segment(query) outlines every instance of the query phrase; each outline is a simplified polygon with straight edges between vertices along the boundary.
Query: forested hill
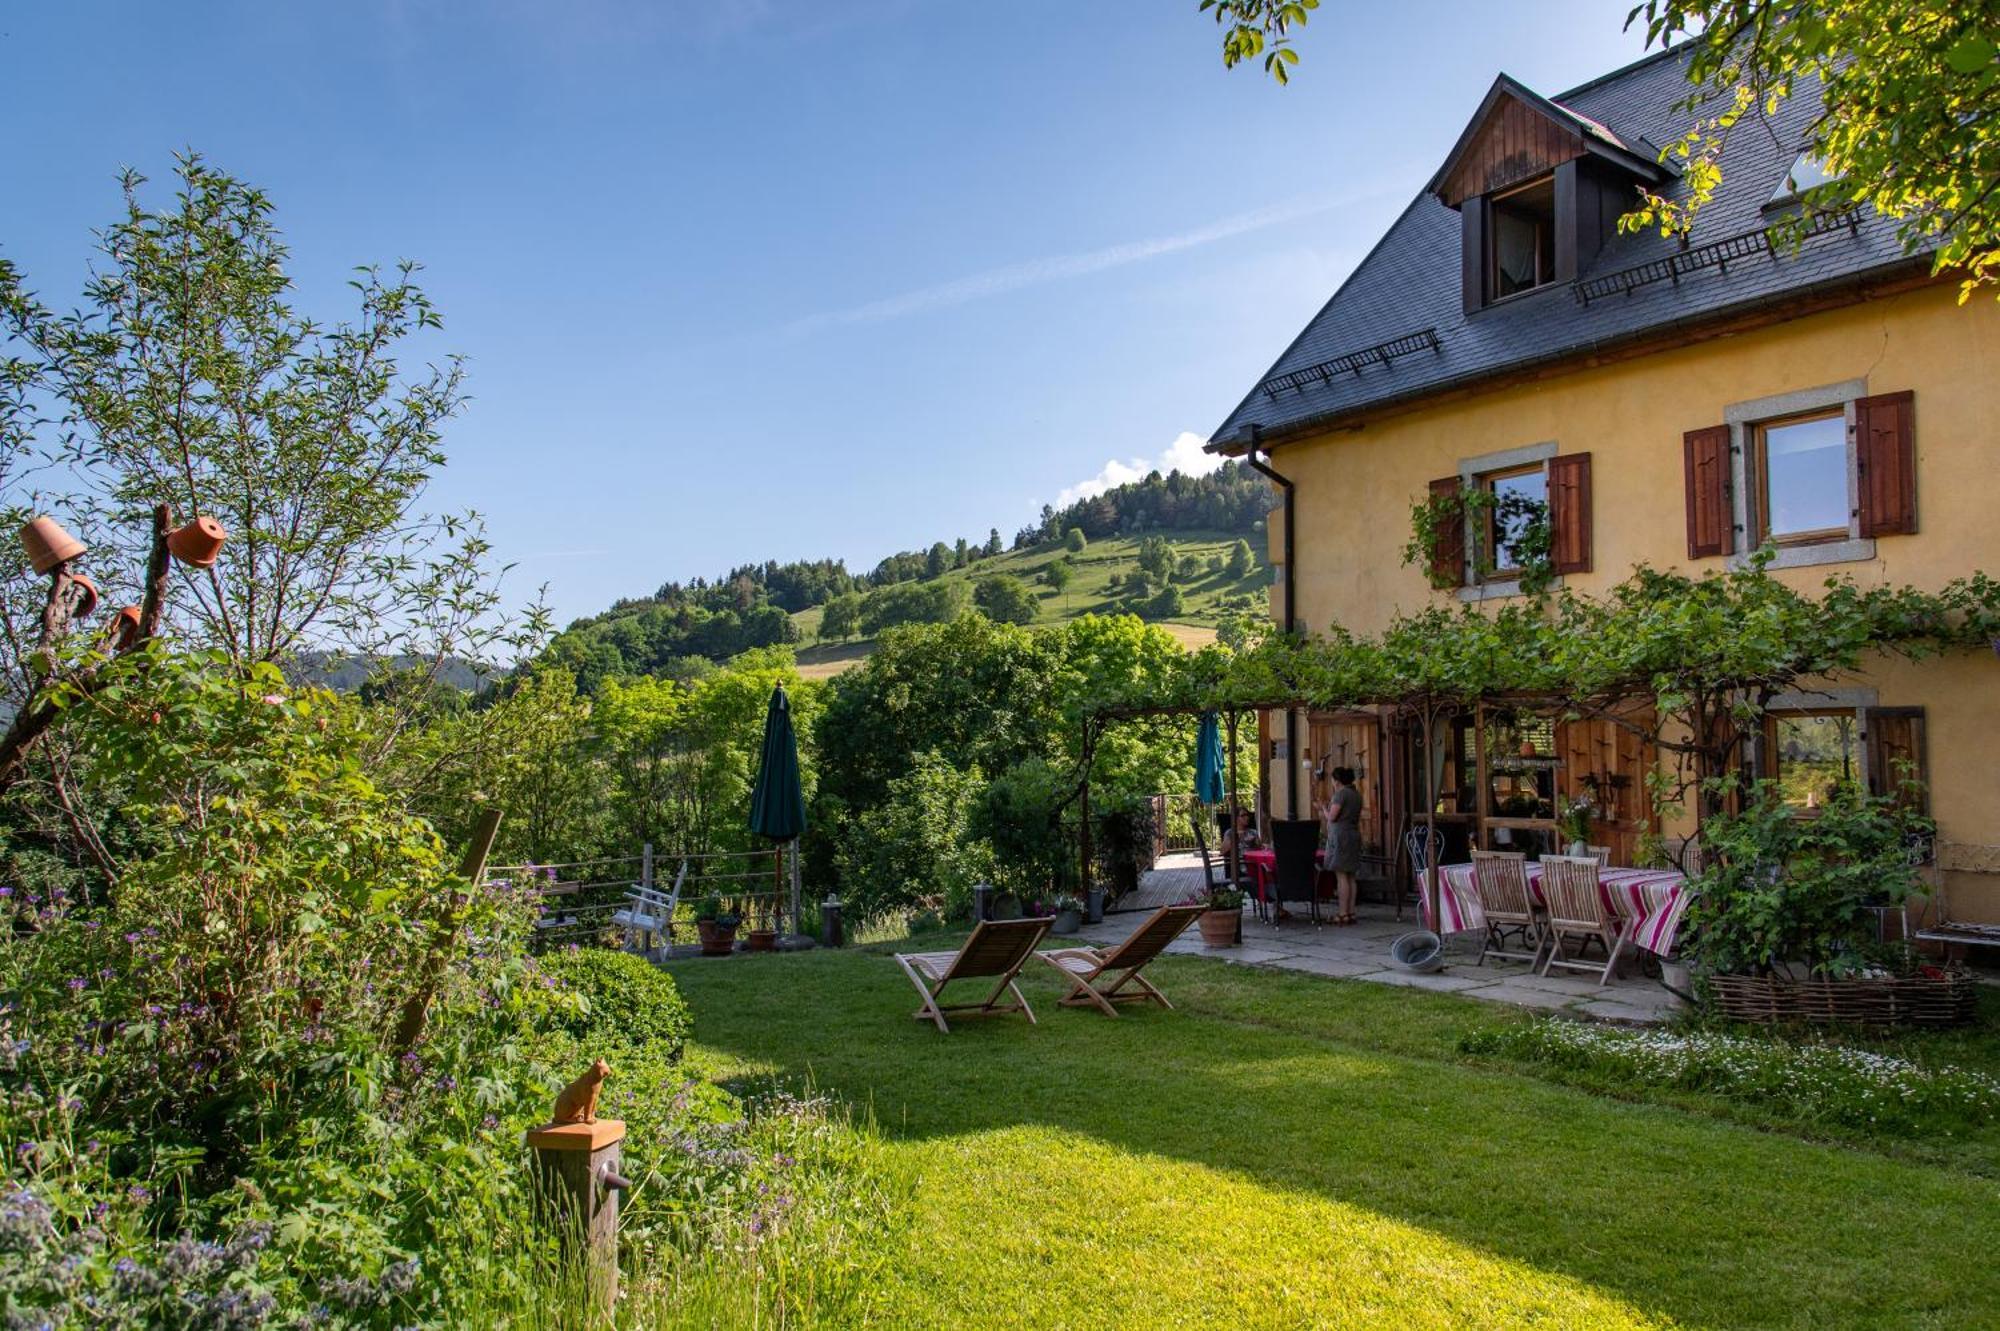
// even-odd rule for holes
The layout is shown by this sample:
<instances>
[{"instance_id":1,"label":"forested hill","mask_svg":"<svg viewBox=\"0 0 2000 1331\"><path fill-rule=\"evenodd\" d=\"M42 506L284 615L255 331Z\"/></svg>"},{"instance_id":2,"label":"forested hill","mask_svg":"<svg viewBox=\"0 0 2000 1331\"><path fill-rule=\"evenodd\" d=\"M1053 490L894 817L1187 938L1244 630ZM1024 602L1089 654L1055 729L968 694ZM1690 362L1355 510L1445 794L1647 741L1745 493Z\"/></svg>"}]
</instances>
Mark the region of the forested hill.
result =
<instances>
[{"instance_id":1,"label":"forested hill","mask_svg":"<svg viewBox=\"0 0 2000 1331\"><path fill-rule=\"evenodd\" d=\"M1262 523L1272 501L1267 481L1233 461L1207 476L1160 472L1060 508L1045 505L1039 518L1005 543L996 527L982 540L963 537L889 555L868 572L853 572L839 559L745 564L718 578L664 583L652 596L621 600L599 615L576 620L550 645L550 657L574 669L586 690L618 673L689 674L753 647L800 641L804 635L844 638L895 624L950 617L974 603L994 617L1025 623L1093 610L1124 609L1196 623L1255 608Z\"/></svg>"}]
</instances>

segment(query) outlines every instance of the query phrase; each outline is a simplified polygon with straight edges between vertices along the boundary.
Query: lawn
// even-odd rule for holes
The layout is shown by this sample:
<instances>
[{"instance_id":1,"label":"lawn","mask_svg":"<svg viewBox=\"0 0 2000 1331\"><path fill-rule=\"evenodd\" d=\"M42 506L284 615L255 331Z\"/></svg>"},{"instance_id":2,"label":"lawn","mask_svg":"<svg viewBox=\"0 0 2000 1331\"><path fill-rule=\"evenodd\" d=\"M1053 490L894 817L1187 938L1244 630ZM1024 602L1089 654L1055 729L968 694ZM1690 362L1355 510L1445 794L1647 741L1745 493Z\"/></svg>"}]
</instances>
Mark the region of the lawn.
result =
<instances>
[{"instance_id":1,"label":"lawn","mask_svg":"<svg viewBox=\"0 0 2000 1331\"><path fill-rule=\"evenodd\" d=\"M836 1094L874 1121L904 1204L871 1279L872 1308L839 1319L885 1326L1130 1326L1959 1327L2000 1324L2000 1287L1983 1256L2000 1243L2000 1184L1989 1167L1961 1168L1942 1150L1809 1140L1699 1103L1639 1103L1551 1083L1459 1054L1464 1033L1519 1017L1496 1008L1439 995L1172 958L1155 968L1177 1011L1130 1011L1117 1020L1055 1007L1052 981L1029 978L1041 1026L1015 1018L965 1022L949 1037L911 1019L913 992L881 949L679 963L672 968L696 1014L696 1040L723 1076L773 1074Z\"/></svg>"}]
</instances>

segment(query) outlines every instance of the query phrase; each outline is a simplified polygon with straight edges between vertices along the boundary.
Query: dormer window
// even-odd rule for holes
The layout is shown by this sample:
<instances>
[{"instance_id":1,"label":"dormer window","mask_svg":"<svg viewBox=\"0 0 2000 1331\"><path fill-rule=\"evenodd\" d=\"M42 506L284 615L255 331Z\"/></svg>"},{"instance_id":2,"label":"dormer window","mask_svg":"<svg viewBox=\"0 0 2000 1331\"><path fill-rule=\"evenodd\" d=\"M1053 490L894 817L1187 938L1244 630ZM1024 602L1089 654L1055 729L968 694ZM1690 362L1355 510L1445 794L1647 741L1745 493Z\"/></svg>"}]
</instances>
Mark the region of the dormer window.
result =
<instances>
[{"instance_id":1,"label":"dormer window","mask_svg":"<svg viewBox=\"0 0 2000 1331\"><path fill-rule=\"evenodd\" d=\"M1464 310L1469 314L1493 303L1577 278L1612 235L1634 185L1658 186L1667 175L1650 150L1638 151L1604 123L1542 97L1504 75L1497 80L1429 186L1435 197L1461 215Z\"/></svg>"},{"instance_id":2,"label":"dormer window","mask_svg":"<svg viewBox=\"0 0 2000 1331\"><path fill-rule=\"evenodd\" d=\"M1490 238L1486 258L1485 288L1488 300L1497 300L1544 285L1556 279L1555 183L1552 175L1492 198L1490 208Z\"/></svg>"}]
</instances>

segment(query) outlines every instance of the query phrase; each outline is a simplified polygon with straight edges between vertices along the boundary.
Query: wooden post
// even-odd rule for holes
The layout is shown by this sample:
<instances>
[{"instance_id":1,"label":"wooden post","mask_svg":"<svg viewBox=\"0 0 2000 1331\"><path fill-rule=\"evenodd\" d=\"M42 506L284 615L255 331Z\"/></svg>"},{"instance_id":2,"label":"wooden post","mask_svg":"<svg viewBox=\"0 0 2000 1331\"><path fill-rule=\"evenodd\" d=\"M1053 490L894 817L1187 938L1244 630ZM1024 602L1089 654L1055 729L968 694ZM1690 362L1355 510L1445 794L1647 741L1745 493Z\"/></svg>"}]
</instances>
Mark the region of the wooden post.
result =
<instances>
[{"instance_id":1,"label":"wooden post","mask_svg":"<svg viewBox=\"0 0 2000 1331\"><path fill-rule=\"evenodd\" d=\"M1226 809L1230 828L1231 848L1229 859L1226 865L1230 888L1237 891L1242 880L1240 856L1241 848L1235 833L1235 820L1239 806L1239 796L1237 780L1238 748L1238 715L1233 709L1224 713L1228 739L1228 769L1226 773ZM1234 926L1233 938L1235 943L1242 944L1242 914L1239 906Z\"/></svg>"},{"instance_id":2,"label":"wooden post","mask_svg":"<svg viewBox=\"0 0 2000 1331\"><path fill-rule=\"evenodd\" d=\"M620 1171L624 1122L600 1118L596 1122L552 1125L530 1130L525 1141L535 1151L537 1224L557 1227L565 1255L581 1252L591 1304L596 1311L609 1315L618 1293L617 1239L619 1192L630 1186Z\"/></svg>"},{"instance_id":3,"label":"wooden post","mask_svg":"<svg viewBox=\"0 0 2000 1331\"><path fill-rule=\"evenodd\" d=\"M654 847L650 840L642 845L642 866L640 882L642 887L649 891L653 888L655 880Z\"/></svg>"}]
</instances>

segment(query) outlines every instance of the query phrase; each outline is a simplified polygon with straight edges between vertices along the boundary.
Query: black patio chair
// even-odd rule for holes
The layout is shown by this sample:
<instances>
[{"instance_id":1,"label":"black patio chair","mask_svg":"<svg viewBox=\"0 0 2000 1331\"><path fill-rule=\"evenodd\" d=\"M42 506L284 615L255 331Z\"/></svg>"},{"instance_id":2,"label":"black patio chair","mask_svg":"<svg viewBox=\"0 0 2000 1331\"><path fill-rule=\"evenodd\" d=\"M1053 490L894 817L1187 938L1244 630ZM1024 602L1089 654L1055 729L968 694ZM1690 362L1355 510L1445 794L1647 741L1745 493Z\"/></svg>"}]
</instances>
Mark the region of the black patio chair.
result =
<instances>
[{"instance_id":1,"label":"black patio chair","mask_svg":"<svg viewBox=\"0 0 2000 1331\"><path fill-rule=\"evenodd\" d=\"M1273 819L1270 824L1271 842L1276 861L1273 897L1280 912L1286 901L1305 901L1309 903L1311 917L1316 927L1321 925L1319 868L1315 858L1320 836L1320 825L1315 819Z\"/></svg>"}]
</instances>

